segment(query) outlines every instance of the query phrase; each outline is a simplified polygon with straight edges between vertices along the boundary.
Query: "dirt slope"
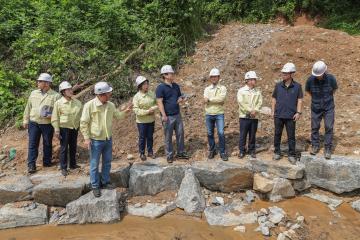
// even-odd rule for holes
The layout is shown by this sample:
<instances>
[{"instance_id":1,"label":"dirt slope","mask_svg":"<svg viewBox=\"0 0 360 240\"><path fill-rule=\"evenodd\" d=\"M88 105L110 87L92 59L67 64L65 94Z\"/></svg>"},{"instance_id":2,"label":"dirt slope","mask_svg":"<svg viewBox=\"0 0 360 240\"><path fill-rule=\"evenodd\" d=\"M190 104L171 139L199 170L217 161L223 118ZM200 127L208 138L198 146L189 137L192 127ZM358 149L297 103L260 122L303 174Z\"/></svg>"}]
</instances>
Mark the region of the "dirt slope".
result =
<instances>
[{"instance_id":1,"label":"dirt slope","mask_svg":"<svg viewBox=\"0 0 360 240\"><path fill-rule=\"evenodd\" d=\"M216 67L220 69L222 74L222 83L228 88L228 94L225 113L227 146L229 154L234 154L238 151L237 147L239 134L238 125L238 109L236 101L237 90L244 84L243 76L246 71L255 70L260 77L257 85L263 90L264 106L270 106L271 94L276 82L280 77L279 71L286 62L291 61L295 63L298 70L295 79L304 86L305 82L311 71L312 64L317 60L322 59L328 64L328 70L337 77L339 90L336 94L335 152L339 154L355 155L360 153L360 107L360 97L359 93L360 83L360 37L354 37L342 32L323 29L308 25L302 25L291 27L276 25L246 25L238 23L231 23L222 27L207 39L198 43L194 55L185 59L183 64L178 68L177 81L185 93L193 95L182 108L185 127L186 144L188 151L193 155L192 160L201 160L207 156L207 147L206 128L204 124L204 117L203 90L208 85L207 76L211 68ZM137 154L137 132L134 114L127 119L114 124L114 148L115 158L126 160L126 154L130 153ZM25 166L27 147L27 132L10 129L0 137L0 146L16 147L18 152L16 161L18 170L23 170ZM270 157L273 134L273 120L266 116L262 116L258 132L258 146L269 150L259 154L263 157ZM305 149L309 146L310 128L310 97L305 97L303 116L297 126L297 133L298 145ZM157 120L154 138L155 150L159 155L163 155L163 134L159 118ZM87 151L80 147L80 154L81 162L87 163ZM152 83L154 89L156 83Z\"/></svg>"}]
</instances>

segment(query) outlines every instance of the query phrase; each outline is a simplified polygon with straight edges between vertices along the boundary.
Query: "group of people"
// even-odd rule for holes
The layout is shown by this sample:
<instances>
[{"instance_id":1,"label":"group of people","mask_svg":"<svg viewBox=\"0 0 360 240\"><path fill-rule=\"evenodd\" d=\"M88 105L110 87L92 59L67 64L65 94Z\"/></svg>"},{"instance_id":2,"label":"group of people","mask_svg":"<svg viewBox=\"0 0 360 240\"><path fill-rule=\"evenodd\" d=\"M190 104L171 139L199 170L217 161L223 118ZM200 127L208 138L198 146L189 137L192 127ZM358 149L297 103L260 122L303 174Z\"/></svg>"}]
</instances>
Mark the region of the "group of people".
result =
<instances>
[{"instance_id":1,"label":"group of people","mask_svg":"<svg viewBox=\"0 0 360 240\"><path fill-rule=\"evenodd\" d=\"M153 137L156 112L160 112L164 135L166 158L168 163L172 163L175 158L182 159L189 159L184 143L184 127L180 109L180 105L187 100L187 94L182 94L180 86L175 82L175 73L171 65L164 65L161 69L162 83L157 86L155 93L149 90L149 80L142 76L136 77L136 84L138 91L133 98L132 104L128 104L125 110L121 111L110 101L113 89L107 82L99 82L95 84L94 91L95 97L84 105L74 97L71 84L66 81L60 83L58 93L51 89L52 77L49 73L41 73L37 80L37 89L30 94L25 110L23 124L28 130L29 139L28 162L28 170L30 174L36 172L36 160L38 156L38 149L41 136L43 141L43 167L50 167L52 163L52 142L53 136L60 140L60 162L61 172L65 177L68 173L68 169L78 168L76 161L78 130L82 133L85 145L90 151L90 180L95 198L101 196L101 188L111 189L110 173L112 157L112 123L114 118L123 119L132 109L135 114L139 137L138 144L140 159L145 162L147 158L156 158L153 149ZM302 105L303 93L301 85L294 80L295 68L294 63L286 63L282 69L282 81L276 84L272 96L272 105L271 114L274 119L275 132L274 137L274 160L281 159L280 145L283 128L286 128L289 148L288 159L290 163L295 164L297 160L295 154L295 126L302 113ZM305 91L310 94L312 100L311 107L311 141L312 145L311 154L318 154L320 147L319 134L320 122L324 117L325 127L325 157L329 159L331 155L334 119L334 100L333 96L337 88L336 78L327 72L327 66L323 61L317 61L313 67L312 74L306 82ZM255 71L250 71L245 74L245 85L238 90L237 99L239 110L240 137L239 142L239 158L244 158L247 152L252 158L256 158L256 135L263 99L261 91L256 87L257 75ZM227 93L226 87L220 83L220 71L215 68L210 71L209 77L210 85L204 89L205 118L209 148L208 159L213 159L219 151L222 160L228 160L224 130L224 105ZM173 132L175 132L177 149L175 155L172 141ZM218 135L218 148L215 142L214 133L216 127ZM99 171L100 158L102 158L102 167Z\"/></svg>"}]
</instances>

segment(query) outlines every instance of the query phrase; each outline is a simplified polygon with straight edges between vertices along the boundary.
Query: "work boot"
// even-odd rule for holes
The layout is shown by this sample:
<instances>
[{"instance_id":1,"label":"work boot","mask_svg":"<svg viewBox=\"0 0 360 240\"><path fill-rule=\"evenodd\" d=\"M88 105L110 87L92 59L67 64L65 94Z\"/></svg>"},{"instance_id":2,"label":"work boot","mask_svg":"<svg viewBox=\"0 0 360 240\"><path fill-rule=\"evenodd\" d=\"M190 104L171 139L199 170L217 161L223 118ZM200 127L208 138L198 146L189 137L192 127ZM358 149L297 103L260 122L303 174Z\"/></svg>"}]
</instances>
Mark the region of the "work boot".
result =
<instances>
[{"instance_id":1,"label":"work boot","mask_svg":"<svg viewBox=\"0 0 360 240\"><path fill-rule=\"evenodd\" d=\"M316 155L319 151L319 146L312 146L310 153L312 155Z\"/></svg>"},{"instance_id":2,"label":"work boot","mask_svg":"<svg viewBox=\"0 0 360 240\"><path fill-rule=\"evenodd\" d=\"M140 158L142 161L146 161L146 157L145 154L140 154Z\"/></svg>"},{"instance_id":3,"label":"work boot","mask_svg":"<svg viewBox=\"0 0 360 240\"><path fill-rule=\"evenodd\" d=\"M289 155L288 160L291 164L295 165L297 161L295 157L294 156L290 156Z\"/></svg>"},{"instance_id":4,"label":"work boot","mask_svg":"<svg viewBox=\"0 0 360 240\"><path fill-rule=\"evenodd\" d=\"M68 171L66 169L62 169L61 172L64 177L66 177L68 175Z\"/></svg>"},{"instance_id":5,"label":"work boot","mask_svg":"<svg viewBox=\"0 0 360 240\"><path fill-rule=\"evenodd\" d=\"M226 153L221 153L220 156L223 161L228 161L228 157Z\"/></svg>"},{"instance_id":6,"label":"work boot","mask_svg":"<svg viewBox=\"0 0 360 240\"><path fill-rule=\"evenodd\" d=\"M29 166L28 169L28 173L31 174L35 173L36 171L36 166L32 165L34 166Z\"/></svg>"},{"instance_id":7,"label":"work boot","mask_svg":"<svg viewBox=\"0 0 360 240\"><path fill-rule=\"evenodd\" d=\"M82 168L80 166L75 164L76 165L70 166L70 169L74 170L75 169Z\"/></svg>"},{"instance_id":8,"label":"work boot","mask_svg":"<svg viewBox=\"0 0 360 240\"><path fill-rule=\"evenodd\" d=\"M152 153L148 153L148 157L154 159L156 159L156 155Z\"/></svg>"},{"instance_id":9,"label":"work boot","mask_svg":"<svg viewBox=\"0 0 360 240\"><path fill-rule=\"evenodd\" d=\"M256 154L257 153L253 152L251 153L250 154L251 159L252 158L256 158Z\"/></svg>"},{"instance_id":10,"label":"work boot","mask_svg":"<svg viewBox=\"0 0 360 240\"><path fill-rule=\"evenodd\" d=\"M325 149L324 154L325 158L327 159L331 159L331 149Z\"/></svg>"},{"instance_id":11,"label":"work boot","mask_svg":"<svg viewBox=\"0 0 360 240\"><path fill-rule=\"evenodd\" d=\"M183 153L178 153L176 156L176 158L183 159L188 159L191 157L185 152L181 152Z\"/></svg>"},{"instance_id":12,"label":"work boot","mask_svg":"<svg viewBox=\"0 0 360 240\"><path fill-rule=\"evenodd\" d=\"M101 196L101 192L100 188L93 188L92 190L94 197L98 198L99 197Z\"/></svg>"},{"instance_id":13,"label":"work boot","mask_svg":"<svg viewBox=\"0 0 360 240\"><path fill-rule=\"evenodd\" d=\"M103 184L102 189L106 189L111 190L116 188L113 184L109 183L105 183L107 184Z\"/></svg>"},{"instance_id":14,"label":"work boot","mask_svg":"<svg viewBox=\"0 0 360 240\"><path fill-rule=\"evenodd\" d=\"M52 163L45 163L44 162L43 167L48 168L48 167L52 167Z\"/></svg>"},{"instance_id":15,"label":"work boot","mask_svg":"<svg viewBox=\"0 0 360 240\"><path fill-rule=\"evenodd\" d=\"M279 161L281 159L281 155L277 153L275 153L273 157L273 160Z\"/></svg>"},{"instance_id":16,"label":"work boot","mask_svg":"<svg viewBox=\"0 0 360 240\"><path fill-rule=\"evenodd\" d=\"M167 159L168 164L169 163L173 163L174 159L173 156L168 156Z\"/></svg>"},{"instance_id":17,"label":"work boot","mask_svg":"<svg viewBox=\"0 0 360 240\"><path fill-rule=\"evenodd\" d=\"M245 153L244 152L240 152L238 156L239 159L243 159L245 157Z\"/></svg>"},{"instance_id":18,"label":"work boot","mask_svg":"<svg viewBox=\"0 0 360 240\"><path fill-rule=\"evenodd\" d=\"M208 159L213 159L215 157L216 153L216 151L210 151L208 157Z\"/></svg>"}]
</instances>

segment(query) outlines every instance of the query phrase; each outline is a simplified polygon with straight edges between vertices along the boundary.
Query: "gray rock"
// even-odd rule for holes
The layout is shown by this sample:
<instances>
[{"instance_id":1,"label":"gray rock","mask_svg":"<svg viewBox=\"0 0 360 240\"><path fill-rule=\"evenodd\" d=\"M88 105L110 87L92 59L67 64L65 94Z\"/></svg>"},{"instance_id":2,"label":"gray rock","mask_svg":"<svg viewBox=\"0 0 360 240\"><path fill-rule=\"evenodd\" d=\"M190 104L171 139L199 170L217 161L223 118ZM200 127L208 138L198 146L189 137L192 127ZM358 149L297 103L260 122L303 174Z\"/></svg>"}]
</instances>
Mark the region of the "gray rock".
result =
<instances>
[{"instance_id":1,"label":"gray rock","mask_svg":"<svg viewBox=\"0 0 360 240\"><path fill-rule=\"evenodd\" d=\"M62 177L62 176L61 172L57 171L55 172L40 172L30 176L30 179L35 185L45 181L49 181L51 179L55 178Z\"/></svg>"},{"instance_id":2,"label":"gray rock","mask_svg":"<svg viewBox=\"0 0 360 240\"><path fill-rule=\"evenodd\" d=\"M234 202L224 206L217 206L207 207L204 212L207 221L209 225L228 226L232 226L239 225L256 223L258 218L257 212L247 212L249 213L244 212L244 208L245 204L238 202Z\"/></svg>"},{"instance_id":3,"label":"gray rock","mask_svg":"<svg viewBox=\"0 0 360 240\"><path fill-rule=\"evenodd\" d=\"M244 193L246 194L245 199L245 200L247 203L251 203L251 202L255 201L256 195L250 190L248 190Z\"/></svg>"},{"instance_id":4,"label":"gray rock","mask_svg":"<svg viewBox=\"0 0 360 240\"><path fill-rule=\"evenodd\" d=\"M176 202L177 207L181 208L182 210L183 208L186 213L200 213L204 211L206 205L204 195L202 194L202 190L199 182L191 169L186 170L186 171L178 192Z\"/></svg>"},{"instance_id":5,"label":"gray rock","mask_svg":"<svg viewBox=\"0 0 360 240\"><path fill-rule=\"evenodd\" d=\"M77 199L85 192L86 186L89 182L89 178L84 176L78 177L71 176L72 178L56 177L42 182L38 185L33 188L33 196L36 202L37 202L52 206L58 206L65 207L68 203Z\"/></svg>"},{"instance_id":6,"label":"gray rock","mask_svg":"<svg viewBox=\"0 0 360 240\"><path fill-rule=\"evenodd\" d=\"M128 205L126 209L127 213L131 215L138 216L146 217L154 219L164 215L165 214L176 209L176 204L173 202L163 204L161 203L147 203L143 206L137 207L134 205Z\"/></svg>"},{"instance_id":7,"label":"gray rock","mask_svg":"<svg viewBox=\"0 0 360 240\"><path fill-rule=\"evenodd\" d=\"M276 202L280 201L285 198L295 197L295 192L292 186L290 181L286 179L282 178L274 178L274 185L273 189L268 195L270 201Z\"/></svg>"},{"instance_id":8,"label":"gray rock","mask_svg":"<svg viewBox=\"0 0 360 240\"><path fill-rule=\"evenodd\" d=\"M33 185L30 180L27 176L23 176L17 175L11 177L2 179L0 183L0 204L4 204L12 202L19 201L27 200L31 198L31 193L33 186Z\"/></svg>"},{"instance_id":9,"label":"gray rock","mask_svg":"<svg viewBox=\"0 0 360 240\"><path fill-rule=\"evenodd\" d=\"M254 172L265 172L276 175L276 176L288 179L300 179L303 177L305 168L303 164L299 163L296 164L298 165L293 165L287 162L266 160L262 160L258 158L257 159L253 159L251 162L252 168Z\"/></svg>"},{"instance_id":10,"label":"gray rock","mask_svg":"<svg viewBox=\"0 0 360 240\"><path fill-rule=\"evenodd\" d=\"M193 170L201 185L212 191L231 192L243 190L248 189L252 189L253 183L253 174L248 164L233 163L229 162L217 161L198 161L191 166Z\"/></svg>"},{"instance_id":11,"label":"gray rock","mask_svg":"<svg viewBox=\"0 0 360 240\"><path fill-rule=\"evenodd\" d=\"M352 208L359 212L360 212L360 200L358 200L351 203Z\"/></svg>"},{"instance_id":12,"label":"gray rock","mask_svg":"<svg viewBox=\"0 0 360 240\"><path fill-rule=\"evenodd\" d=\"M255 174L254 175L254 180L253 189L256 191L260 191L258 192L265 193L270 192L273 188L274 183L273 180L263 176L262 174L257 173Z\"/></svg>"},{"instance_id":13,"label":"gray rock","mask_svg":"<svg viewBox=\"0 0 360 240\"><path fill-rule=\"evenodd\" d=\"M309 193L302 195L318 201L328 204L328 205L330 209L334 209L336 208L343 203L343 200L334 198L331 198L325 195L313 193Z\"/></svg>"},{"instance_id":14,"label":"gray rock","mask_svg":"<svg viewBox=\"0 0 360 240\"><path fill-rule=\"evenodd\" d=\"M164 165L148 162L143 163L135 164L131 167L130 171L129 190L133 196L154 195L160 192L170 190L178 190L180 186L182 180L184 176L184 166L180 165Z\"/></svg>"},{"instance_id":15,"label":"gray rock","mask_svg":"<svg viewBox=\"0 0 360 240\"><path fill-rule=\"evenodd\" d=\"M222 197L218 197L214 196L211 198L211 202L212 204L217 206L224 205L224 199Z\"/></svg>"},{"instance_id":16,"label":"gray rock","mask_svg":"<svg viewBox=\"0 0 360 240\"><path fill-rule=\"evenodd\" d=\"M298 179L294 180L291 181L294 189L295 190L299 192L301 192L306 190L310 188L311 188L311 184L307 177L305 175L302 179Z\"/></svg>"},{"instance_id":17,"label":"gray rock","mask_svg":"<svg viewBox=\"0 0 360 240\"><path fill-rule=\"evenodd\" d=\"M130 169L130 165L126 165L128 166L122 166L114 167L111 169L110 176L111 182L114 186L123 188L127 188L129 187Z\"/></svg>"},{"instance_id":18,"label":"gray rock","mask_svg":"<svg viewBox=\"0 0 360 240\"><path fill-rule=\"evenodd\" d=\"M269 227L265 226L260 226L260 230L263 235L265 236L269 236L270 235L270 231Z\"/></svg>"},{"instance_id":19,"label":"gray rock","mask_svg":"<svg viewBox=\"0 0 360 240\"><path fill-rule=\"evenodd\" d=\"M78 223L82 224L87 223L107 223L116 221L120 219L120 209L121 204L120 202L124 193L120 193L115 190L101 190L101 197L95 198L92 192L87 193L78 199L73 201L66 205L66 210L67 216L61 224Z\"/></svg>"},{"instance_id":20,"label":"gray rock","mask_svg":"<svg viewBox=\"0 0 360 240\"><path fill-rule=\"evenodd\" d=\"M309 154L303 154L300 161L305 165L307 177L311 183L311 184L331 191L340 194L346 192L350 192L357 189L360 189L360 162L358 159L354 159L346 157L333 155L330 160L326 160L322 157L317 156L313 156Z\"/></svg>"},{"instance_id":21,"label":"gray rock","mask_svg":"<svg viewBox=\"0 0 360 240\"><path fill-rule=\"evenodd\" d=\"M30 226L41 225L47 223L48 215L47 206L40 204L34 203L35 206L27 207L33 203L25 203L20 206L19 207L19 203L9 203L5 205L0 209L0 229L13 228L17 227Z\"/></svg>"}]
</instances>

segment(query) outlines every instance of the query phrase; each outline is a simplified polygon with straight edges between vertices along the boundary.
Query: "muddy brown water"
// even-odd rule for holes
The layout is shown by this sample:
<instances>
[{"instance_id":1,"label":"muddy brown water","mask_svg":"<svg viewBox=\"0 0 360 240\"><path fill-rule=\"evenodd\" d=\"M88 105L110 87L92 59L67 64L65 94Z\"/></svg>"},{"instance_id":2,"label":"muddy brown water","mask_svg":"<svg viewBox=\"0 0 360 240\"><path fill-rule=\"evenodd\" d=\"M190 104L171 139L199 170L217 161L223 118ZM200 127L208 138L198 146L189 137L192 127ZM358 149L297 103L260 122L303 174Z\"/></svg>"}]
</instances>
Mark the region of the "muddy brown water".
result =
<instances>
[{"instance_id":1,"label":"muddy brown water","mask_svg":"<svg viewBox=\"0 0 360 240\"><path fill-rule=\"evenodd\" d=\"M48 225L44 226L32 227L4 230L0 231L0 240L53 240L57 239L66 240L133 240L199 240L228 240L276 239L275 235L267 239L253 230L258 226L254 225L246 225L246 233L240 233L233 231L233 227L213 227L208 225L205 220L186 216L180 211L175 211L158 219L152 220L144 218L131 216L125 216L121 222L113 224L100 224L57 226ZM275 204L267 202L258 201L251 205L252 210L257 210L261 208L276 205L283 208L292 219L297 212L304 215L310 231L300 239L333 240L356 240L360 239L360 214L355 211L346 203L342 204L335 213L329 209L326 205L311 199L303 197L299 197Z\"/></svg>"}]
</instances>

